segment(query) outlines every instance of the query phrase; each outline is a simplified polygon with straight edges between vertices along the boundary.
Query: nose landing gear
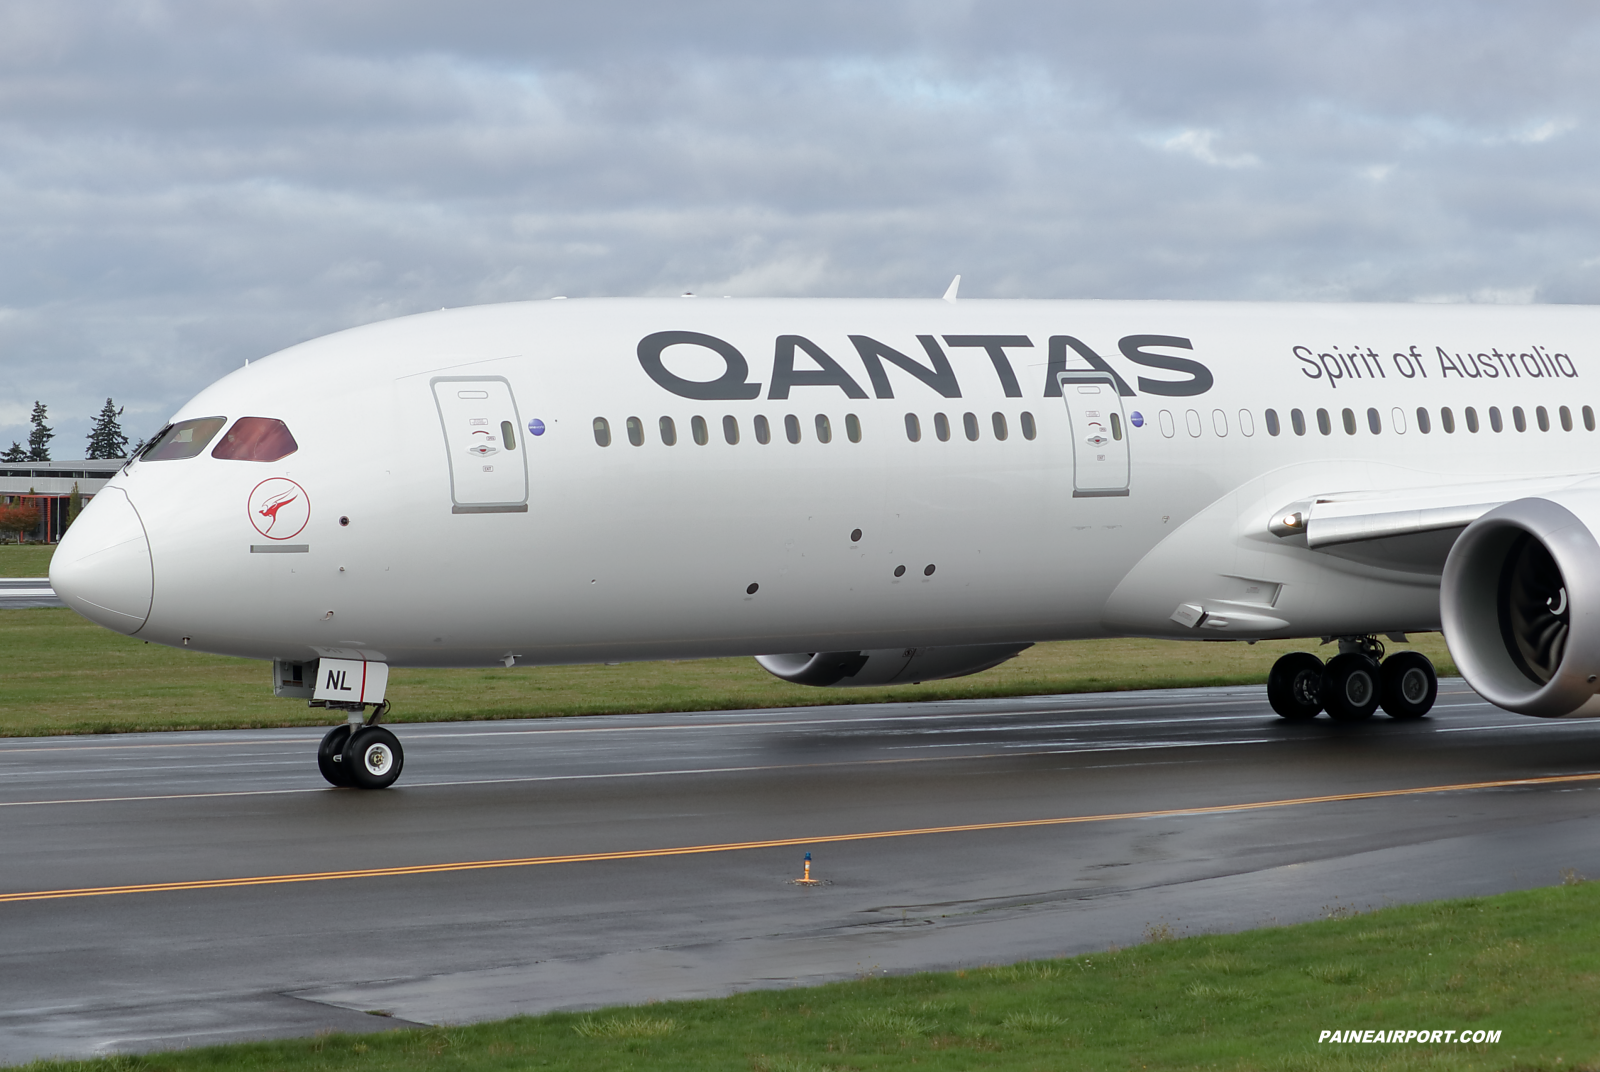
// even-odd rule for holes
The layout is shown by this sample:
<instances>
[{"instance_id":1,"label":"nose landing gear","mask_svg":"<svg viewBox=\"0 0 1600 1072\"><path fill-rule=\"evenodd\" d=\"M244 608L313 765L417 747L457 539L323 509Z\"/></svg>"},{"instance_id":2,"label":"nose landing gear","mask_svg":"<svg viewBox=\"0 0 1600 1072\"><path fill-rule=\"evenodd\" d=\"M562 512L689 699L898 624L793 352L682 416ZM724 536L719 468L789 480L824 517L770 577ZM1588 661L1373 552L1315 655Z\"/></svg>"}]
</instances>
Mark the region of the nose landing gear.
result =
<instances>
[{"instance_id":1,"label":"nose landing gear","mask_svg":"<svg viewBox=\"0 0 1600 1072\"><path fill-rule=\"evenodd\" d=\"M381 789L389 787L399 778L404 762L403 749L394 734L377 724L389 707L386 701L365 718L361 707L352 711L349 721L330 730L319 745L317 756L319 770L325 779L334 786L362 789Z\"/></svg>"},{"instance_id":2,"label":"nose landing gear","mask_svg":"<svg viewBox=\"0 0 1600 1072\"><path fill-rule=\"evenodd\" d=\"M1289 721L1308 721L1325 709L1334 721L1353 722L1369 719L1380 706L1394 720L1410 720L1425 716L1437 697L1437 677L1431 662L1419 652L1405 650L1383 659L1384 647L1374 636L1339 638L1341 652L1325 665L1313 654L1301 652L1287 654L1276 661L1268 677L1268 699L1275 712Z\"/></svg>"}]
</instances>

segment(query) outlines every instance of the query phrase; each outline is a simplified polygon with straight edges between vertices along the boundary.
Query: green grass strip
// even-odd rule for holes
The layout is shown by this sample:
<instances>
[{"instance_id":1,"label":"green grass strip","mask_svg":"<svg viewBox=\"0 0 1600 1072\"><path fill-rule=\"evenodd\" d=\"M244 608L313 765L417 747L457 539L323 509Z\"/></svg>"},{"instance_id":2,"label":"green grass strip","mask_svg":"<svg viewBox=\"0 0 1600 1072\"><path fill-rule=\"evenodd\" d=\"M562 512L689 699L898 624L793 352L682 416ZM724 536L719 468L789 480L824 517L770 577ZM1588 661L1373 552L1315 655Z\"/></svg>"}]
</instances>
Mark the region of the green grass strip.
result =
<instances>
[{"instance_id":1,"label":"green grass strip","mask_svg":"<svg viewBox=\"0 0 1600 1072\"><path fill-rule=\"evenodd\" d=\"M727 998L519 1018L491 1023L219 1047L145 1057L28 1065L35 1072L111 1069L163 1072L346 1070L736 1070L740 1072L810 1072L814 1070L1207 1069L1234 1070L1593 1069L1600 1054L1600 885L1571 877L1563 886L1497 896L1394 907L1363 913L1331 908L1326 921L1219 936L1172 937L1182 921L1153 923L1142 946L1076 957L954 972L868 978L812 988L753 992ZM1324 1031L1425 1031L1500 1031L1499 1042L1318 1042Z\"/></svg>"},{"instance_id":2,"label":"green grass strip","mask_svg":"<svg viewBox=\"0 0 1600 1072\"><path fill-rule=\"evenodd\" d=\"M789 684L771 676L748 658L604 665L437 670L394 669L390 677L391 722L440 721L640 712L713 710L1011 696L1262 683L1278 654L1308 647L1304 641L1268 641L1256 645L1121 639L1045 643L988 672L955 680L877 689L822 689ZM301 701L272 696L270 663L209 655L150 644L103 629L66 609L0 610L0 665L5 666L5 686L0 691L0 737L132 731L330 725L337 720ZM1432 657L1443 675L1455 671L1440 637L1425 634L1411 645Z\"/></svg>"},{"instance_id":3,"label":"green grass strip","mask_svg":"<svg viewBox=\"0 0 1600 1072\"><path fill-rule=\"evenodd\" d=\"M390 676L391 722L444 721L666 711L687 711L994 697L1263 683L1274 660L1284 652L1309 648L1329 657L1335 650L1304 641L1265 641L1259 644L1114 639L1043 643L989 672L949 681L875 689L822 689L790 684L768 675L750 657L605 665L437 670L395 669ZM0 663L5 669L5 687L0 689L0 736L329 725L338 720L301 702L272 697L270 663L164 648L106 630L65 609L0 610ZM52 547L0 545L0 576L43 575ZM1443 676L1456 671L1441 637L1419 634L1410 646L1432 658Z\"/></svg>"}]
</instances>

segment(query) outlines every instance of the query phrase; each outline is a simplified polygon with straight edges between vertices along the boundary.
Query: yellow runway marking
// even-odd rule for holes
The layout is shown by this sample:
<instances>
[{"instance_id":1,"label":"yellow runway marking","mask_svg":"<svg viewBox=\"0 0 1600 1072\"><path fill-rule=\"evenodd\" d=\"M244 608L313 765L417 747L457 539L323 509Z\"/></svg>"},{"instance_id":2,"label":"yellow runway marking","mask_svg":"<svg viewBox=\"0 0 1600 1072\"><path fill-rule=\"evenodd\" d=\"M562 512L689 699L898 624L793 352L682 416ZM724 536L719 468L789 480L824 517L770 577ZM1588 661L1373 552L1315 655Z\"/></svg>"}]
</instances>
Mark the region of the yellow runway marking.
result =
<instances>
[{"instance_id":1,"label":"yellow runway marking","mask_svg":"<svg viewBox=\"0 0 1600 1072\"><path fill-rule=\"evenodd\" d=\"M1477 790L1600 781L1600 772L1367 791L1244 803L1048 818L991 822L687 846L347 870L10 893L0 895L0 903L51 900L124 894L202 890L367 878L392 877L562 864L644 859L945 834L1022 829L1138 819L1234 813L1287 807Z\"/></svg>"}]
</instances>

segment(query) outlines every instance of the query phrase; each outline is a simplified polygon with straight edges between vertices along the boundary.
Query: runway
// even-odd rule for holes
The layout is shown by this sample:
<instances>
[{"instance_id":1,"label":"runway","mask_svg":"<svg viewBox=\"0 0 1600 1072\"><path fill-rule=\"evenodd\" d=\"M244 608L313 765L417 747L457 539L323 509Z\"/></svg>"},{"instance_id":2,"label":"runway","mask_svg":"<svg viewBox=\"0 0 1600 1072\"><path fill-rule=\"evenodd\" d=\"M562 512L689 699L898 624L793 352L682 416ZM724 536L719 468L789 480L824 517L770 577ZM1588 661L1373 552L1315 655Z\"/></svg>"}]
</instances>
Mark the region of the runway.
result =
<instances>
[{"instance_id":1,"label":"runway","mask_svg":"<svg viewBox=\"0 0 1600 1072\"><path fill-rule=\"evenodd\" d=\"M240 1039L487 1019L525 1012L717 994L889 972L1005 962L1137 943L1154 927L1185 933L1234 930L1404 902L1556 884L1565 869L1600 876L1600 725L1530 720L1488 707L1459 681L1444 681L1434 715L1416 723L1286 724L1270 713L1261 687L396 727L407 752L401 783L381 794L328 789L317 774L308 729L0 740L0 1062L157 1049ZM794 885L809 850L820 887Z\"/></svg>"},{"instance_id":2,"label":"runway","mask_svg":"<svg viewBox=\"0 0 1600 1072\"><path fill-rule=\"evenodd\" d=\"M53 590L47 577L33 578L0 578L0 609L24 609L66 607L65 603Z\"/></svg>"}]
</instances>

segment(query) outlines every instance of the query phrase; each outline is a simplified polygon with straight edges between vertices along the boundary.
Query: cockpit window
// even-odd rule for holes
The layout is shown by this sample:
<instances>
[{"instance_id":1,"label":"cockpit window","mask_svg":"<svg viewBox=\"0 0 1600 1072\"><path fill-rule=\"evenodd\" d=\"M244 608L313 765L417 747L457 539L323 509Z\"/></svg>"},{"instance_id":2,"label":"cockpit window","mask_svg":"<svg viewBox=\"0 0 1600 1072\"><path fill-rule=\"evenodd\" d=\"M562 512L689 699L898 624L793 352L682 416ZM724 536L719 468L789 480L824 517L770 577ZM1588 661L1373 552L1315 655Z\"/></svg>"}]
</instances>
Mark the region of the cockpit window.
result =
<instances>
[{"instance_id":1,"label":"cockpit window","mask_svg":"<svg viewBox=\"0 0 1600 1072\"><path fill-rule=\"evenodd\" d=\"M143 461L180 460L196 456L206 447L227 422L226 417L208 417L179 422L169 426L158 437L140 456Z\"/></svg>"},{"instance_id":2,"label":"cockpit window","mask_svg":"<svg viewBox=\"0 0 1600 1072\"><path fill-rule=\"evenodd\" d=\"M212 453L212 457L220 459L265 462L275 461L295 452L298 445L286 425L279 419L260 417L242 417L232 426Z\"/></svg>"}]
</instances>

